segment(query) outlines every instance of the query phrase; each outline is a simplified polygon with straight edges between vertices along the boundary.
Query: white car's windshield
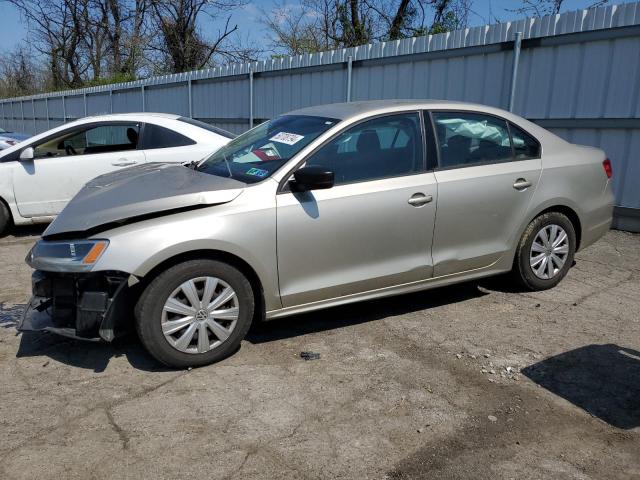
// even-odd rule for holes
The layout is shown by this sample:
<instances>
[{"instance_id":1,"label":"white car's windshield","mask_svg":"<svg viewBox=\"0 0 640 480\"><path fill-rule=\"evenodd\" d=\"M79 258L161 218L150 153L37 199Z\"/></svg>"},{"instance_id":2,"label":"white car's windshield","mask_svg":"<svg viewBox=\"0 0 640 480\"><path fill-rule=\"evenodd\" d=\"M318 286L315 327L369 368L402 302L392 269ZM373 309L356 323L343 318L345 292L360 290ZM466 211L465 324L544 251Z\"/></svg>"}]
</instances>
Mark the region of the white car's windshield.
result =
<instances>
[{"instance_id":1,"label":"white car's windshield","mask_svg":"<svg viewBox=\"0 0 640 480\"><path fill-rule=\"evenodd\" d=\"M321 117L297 115L286 115L264 123L252 129L237 137L219 150L196 168L199 171L219 176L232 178L247 183L254 183L262 180L272 174L289 160L304 147L324 132L336 124L339 120Z\"/></svg>"}]
</instances>

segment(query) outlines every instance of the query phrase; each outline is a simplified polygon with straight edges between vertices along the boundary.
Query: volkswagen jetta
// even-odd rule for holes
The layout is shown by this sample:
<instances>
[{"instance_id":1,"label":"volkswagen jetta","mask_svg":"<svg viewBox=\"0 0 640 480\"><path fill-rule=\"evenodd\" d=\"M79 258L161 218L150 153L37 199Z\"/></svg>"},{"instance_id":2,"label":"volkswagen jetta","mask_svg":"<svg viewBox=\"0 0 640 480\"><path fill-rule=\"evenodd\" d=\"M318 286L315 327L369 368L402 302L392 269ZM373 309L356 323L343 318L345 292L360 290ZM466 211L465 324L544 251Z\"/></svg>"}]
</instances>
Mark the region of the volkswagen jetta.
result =
<instances>
[{"instance_id":1,"label":"volkswagen jetta","mask_svg":"<svg viewBox=\"0 0 640 480\"><path fill-rule=\"evenodd\" d=\"M527 120L493 107L442 101L377 101L327 105L303 109L275 118L239 136L197 166L150 164L98 177L83 188L44 233L28 255L27 262L33 269L33 297L18 329L45 330L78 338L110 340L133 325L146 349L158 360L173 367L204 365L234 353L254 320L271 319L358 301L416 291L508 272L525 288L538 291L556 286L571 267L575 251L596 242L609 228L612 215L611 165L602 150L571 144Z\"/></svg>"}]
</instances>

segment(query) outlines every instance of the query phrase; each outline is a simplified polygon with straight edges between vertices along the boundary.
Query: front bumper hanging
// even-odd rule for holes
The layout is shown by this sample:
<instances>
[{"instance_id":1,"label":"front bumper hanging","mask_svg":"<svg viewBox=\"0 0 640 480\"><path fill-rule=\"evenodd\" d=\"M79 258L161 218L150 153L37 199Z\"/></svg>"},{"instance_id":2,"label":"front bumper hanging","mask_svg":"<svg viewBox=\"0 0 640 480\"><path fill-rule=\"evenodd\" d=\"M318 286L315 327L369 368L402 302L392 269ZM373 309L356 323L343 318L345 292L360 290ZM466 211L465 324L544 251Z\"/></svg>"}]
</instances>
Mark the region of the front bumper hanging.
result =
<instances>
[{"instance_id":1,"label":"front bumper hanging","mask_svg":"<svg viewBox=\"0 0 640 480\"><path fill-rule=\"evenodd\" d=\"M129 275L121 272L103 272L76 274L35 271L32 276L33 295L18 326L18 331L47 331L73 338L94 341L111 341L133 323L127 321L131 316L128 281Z\"/></svg>"}]
</instances>

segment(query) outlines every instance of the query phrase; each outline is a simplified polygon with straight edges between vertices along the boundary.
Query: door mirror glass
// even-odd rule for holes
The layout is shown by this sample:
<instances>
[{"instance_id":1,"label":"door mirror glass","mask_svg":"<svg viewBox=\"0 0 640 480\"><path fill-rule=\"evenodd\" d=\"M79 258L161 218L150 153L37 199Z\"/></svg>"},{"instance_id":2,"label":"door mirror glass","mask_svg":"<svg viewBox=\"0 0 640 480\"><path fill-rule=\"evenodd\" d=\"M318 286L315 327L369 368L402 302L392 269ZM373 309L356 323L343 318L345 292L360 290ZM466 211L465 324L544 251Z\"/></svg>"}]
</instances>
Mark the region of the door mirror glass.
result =
<instances>
[{"instance_id":1,"label":"door mirror glass","mask_svg":"<svg viewBox=\"0 0 640 480\"><path fill-rule=\"evenodd\" d=\"M19 157L20 161L30 161L34 159L34 151L33 147L27 147L21 152Z\"/></svg>"},{"instance_id":2,"label":"door mirror glass","mask_svg":"<svg viewBox=\"0 0 640 480\"><path fill-rule=\"evenodd\" d=\"M333 187L334 183L334 173L326 168L311 166L298 169L293 175L293 180L290 184L292 190L298 192L321 189L328 189Z\"/></svg>"}]
</instances>

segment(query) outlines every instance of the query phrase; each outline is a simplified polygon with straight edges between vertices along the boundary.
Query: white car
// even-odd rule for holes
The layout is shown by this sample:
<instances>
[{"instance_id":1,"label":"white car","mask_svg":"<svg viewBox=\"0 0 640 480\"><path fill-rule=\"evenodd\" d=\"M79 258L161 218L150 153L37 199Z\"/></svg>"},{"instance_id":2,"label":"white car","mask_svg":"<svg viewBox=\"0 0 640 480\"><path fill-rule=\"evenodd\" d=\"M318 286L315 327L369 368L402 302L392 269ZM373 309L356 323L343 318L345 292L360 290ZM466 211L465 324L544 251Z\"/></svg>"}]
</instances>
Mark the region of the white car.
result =
<instances>
[{"instance_id":1,"label":"white car","mask_svg":"<svg viewBox=\"0 0 640 480\"><path fill-rule=\"evenodd\" d=\"M87 117L47 131L0 151L0 234L11 223L18 225L50 222L88 181L101 174L139 164L154 162L177 162L181 163L199 161L227 143L235 135L194 119L171 114L149 113L131 113Z\"/></svg>"}]
</instances>

